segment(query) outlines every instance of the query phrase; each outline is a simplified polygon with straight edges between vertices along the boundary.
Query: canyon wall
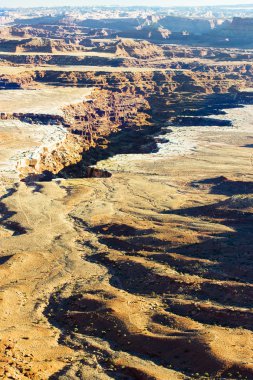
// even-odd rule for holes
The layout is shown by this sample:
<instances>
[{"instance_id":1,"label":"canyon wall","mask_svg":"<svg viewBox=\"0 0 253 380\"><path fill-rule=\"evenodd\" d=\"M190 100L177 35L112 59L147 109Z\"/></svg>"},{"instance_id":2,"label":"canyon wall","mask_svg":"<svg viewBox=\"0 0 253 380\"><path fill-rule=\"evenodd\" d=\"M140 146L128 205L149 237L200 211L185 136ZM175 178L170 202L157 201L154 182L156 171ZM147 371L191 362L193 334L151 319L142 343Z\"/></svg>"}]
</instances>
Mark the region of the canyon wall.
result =
<instances>
[{"instance_id":1,"label":"canyon wall","mask_svg":"<svg viewBox=\"0 0 253 380\"><path fill-rule=\"evenodd\" d=\"M61 125L66 129L67 133L63 140L54 145L36 152L32 156L18 164L22 178L27 175L38 174L48 171L56 174L65 167L73 164L81 160L82 153L98 146L102 149L107 148L110 134L130 128L132 130L144 129L151 126L154 134L159 131L160 125L176 120L178 114L183 114L185 109L197 109L206 96L231 93L236 97L238 90L250 86L253 68L251 64L245 65L231 66L221 65L203 70L203 65L196 67L195 71L182 71L178 70L135 72L67 72L44 70L28 71L18 75L2 75L0 79L3 86L14 85L24 88L32 86L55 84L66 86L72 86L93 87L94 89L89 99L79 103L66 106L62 109L63 115L58 115L25 113L1 114L0 119L18 119L30 123L37 123Z\"/></svg>"}]
</instances>

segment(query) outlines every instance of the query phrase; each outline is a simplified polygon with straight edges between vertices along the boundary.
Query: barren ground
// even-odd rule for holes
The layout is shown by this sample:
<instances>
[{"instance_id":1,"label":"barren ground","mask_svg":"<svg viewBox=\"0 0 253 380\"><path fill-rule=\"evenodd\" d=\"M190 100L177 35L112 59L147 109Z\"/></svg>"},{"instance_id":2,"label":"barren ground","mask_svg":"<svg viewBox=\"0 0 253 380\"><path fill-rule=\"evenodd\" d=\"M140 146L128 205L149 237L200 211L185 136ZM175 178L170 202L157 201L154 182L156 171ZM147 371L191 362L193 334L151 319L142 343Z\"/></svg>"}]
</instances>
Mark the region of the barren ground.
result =
<instances>
[{"instance_id":1,"label":"barren ground","mask_svg":"<svg viewBox=\"0 0 253 380\"><path fill-rule=\"evenodd\" d=\"M57 115L62 115L62 108L67 105L78 103L84 101L91 92L93 88L81 89L70 87L69 88L63 87L44 86L44 87L34 90L25 90L21 91L13 90L0 91L0 112L9 113L27 113Z\"/></svg>"},{"instance_id":2,"label":"barren ground","mask_svg":"<svg viewBox=\"0 0 253 380\"><path fill-rule=\"evenodd\" d=\"M171 50L140 39L116 39L119 53L107 53L115 48L115 35L108 30L108 38L102 38L104 29L82 28L76 19L62 22L58 25L7 28L4 35L11 40L1 42L4 52L0 53L0 299L0 380L19 380L205 380L253 380L252 298L253 194L253 111L251 89L253 68L251 51L210 48L173 47L171 59L164 56ZM78 64L79 57L93 56L87 66ZM54 45L63 51L56 54L42 53ZM27 36L26 47L16 43L19 35ZM80 52L85 44L102 52ZM18 48L33 52L11 53ZM115 62L121 51L125 60ZM149 19L141 27L153 27Z\"/></svg>"},{"instance_id":3,"label":"barren ground","mask_svg":"<svg viewBox=\"0 0 253 380\"><path fill-rule=\"evenodd\" d=\"M116 373L127 373L138 378L174 379L188 378L179 372L206 374L215 372L224 378L252 378L252 334L250 328L252 312L249 300L252 289L250 282L250 254L253 201L251 154L253 139L249 131L252 121L252 107L230 111L235 119L244 123L242 128L227 129L200 130L194 151L170 155L169 150L150 156L117 156L98 165L114 172L111 178L75 179L56 182L41 183L37 189L20 183L13 194L2 201L11 214L1 240L1 287L2 291L1 324L1 342L7 342L3 352L8 370L16 379L31 378L46 379L65 367L63 379L73 378L105 379L114 378ZM53 294L45 313L44 307L48 294ZM24 364L23 355L28 363Z\"/></svg>"}]
</instances>

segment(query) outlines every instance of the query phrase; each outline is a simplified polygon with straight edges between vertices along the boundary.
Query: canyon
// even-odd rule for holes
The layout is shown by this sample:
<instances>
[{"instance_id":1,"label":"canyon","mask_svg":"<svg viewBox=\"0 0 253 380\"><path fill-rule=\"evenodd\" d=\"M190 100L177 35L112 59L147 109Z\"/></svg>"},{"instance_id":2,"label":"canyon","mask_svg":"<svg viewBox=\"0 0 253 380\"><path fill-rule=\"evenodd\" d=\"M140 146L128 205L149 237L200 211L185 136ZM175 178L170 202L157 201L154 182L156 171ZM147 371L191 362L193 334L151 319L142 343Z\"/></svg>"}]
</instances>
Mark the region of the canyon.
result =
<instances>
[{"instance_id":1,"label":"canyon","mask_svg":"<svg viewBox=\"0 0 253 380\"><path fill-rule=\"evenodd\" d=\"M253 90L252 11L217 8L169 10L164 9L110 8L77 8L6 9L1 12L0 45L0 177L0 379L45 380L89 379L94 380L253 379L252 299L253 137Z\"/></svg>"}]
</instances>

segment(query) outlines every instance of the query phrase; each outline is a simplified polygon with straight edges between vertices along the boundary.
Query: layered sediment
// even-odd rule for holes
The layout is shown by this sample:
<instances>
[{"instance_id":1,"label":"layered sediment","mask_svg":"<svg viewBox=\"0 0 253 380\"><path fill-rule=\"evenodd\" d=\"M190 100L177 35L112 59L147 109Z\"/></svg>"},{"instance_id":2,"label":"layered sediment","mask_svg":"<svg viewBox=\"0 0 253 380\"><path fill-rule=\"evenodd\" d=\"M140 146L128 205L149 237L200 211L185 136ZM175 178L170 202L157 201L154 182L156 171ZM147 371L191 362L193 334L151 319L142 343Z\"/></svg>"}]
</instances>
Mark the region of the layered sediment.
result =
<instances>
[{"instance_id":1,"label":"layered sediment","mask_svg":"<svg viewBox=\"0 0 253 380\"><path fill-rule=\"evenodd\" d=\"M239 88L248 87L252 76L252 65L241 65L237 68L229 66L210 69L205 73L199 68L195 71L157 71L137 73L125 72L118 73L102 72L98 73L90 72L33 71L22 73L18 75L2 75L2 83L7 89L9 85L29 88L58 83L65 86L81 86L95 88L87 100L63 106L60 112L45 114L39 113L39 105L37 112L2 112L0 116L2 120L15 119L34 124L39 123L65 126L67 133L63 140L50 147L43 147L32 154L30 158L21 161L18 166L22 176L30 174L40 174L44 171L51 171L55 174L64 168L79 161L83 152L99 145L105 148L108 143L108 136L112 133L123 128L144 128L155 122L154 133L159 132L159 123L176 121L178 113L182 115L186 112L190 105L197 110L206 96L213 94L231 93L231 97L237 101ZM79 88L80 96L83 92ZM193 92L195 96L191 99Z\"/></svg>"},{"instance_id":2,"label":"layered sediment","mask_svg":"<svg viewBox=\"0 0 253 380\"><path fill-rule=\"evenodd\" d=\"M253 195L252 176L252 90L253 65L250 61L252 52L228 49L157 46L146 41L135 41L108 37L116 34L120 25L124 34L154 29L158 20L148 16L140 20L128 18L101 20L100 24L110 26L113 30L92 29L96 19L74 20L71 15L43 15L32 20L21 18L18 26L6 28L3 46L11 51L1 53L0 87L7 100L0 105L1 163L0 170L2 181L0 211L1 216L0 295L0 377L19 380L112 379L146 380L199 379L249 379L253 378L252 343L252 229ZM219 25L207 21L197 23L200 32L220 30ZM79 56L79 48L84 52L88 48L95 54L91 57ZM187 26L191 27L195 23L189 18ZM102 51L110 56L95 56Z\"/></svg>"}]
</instances>

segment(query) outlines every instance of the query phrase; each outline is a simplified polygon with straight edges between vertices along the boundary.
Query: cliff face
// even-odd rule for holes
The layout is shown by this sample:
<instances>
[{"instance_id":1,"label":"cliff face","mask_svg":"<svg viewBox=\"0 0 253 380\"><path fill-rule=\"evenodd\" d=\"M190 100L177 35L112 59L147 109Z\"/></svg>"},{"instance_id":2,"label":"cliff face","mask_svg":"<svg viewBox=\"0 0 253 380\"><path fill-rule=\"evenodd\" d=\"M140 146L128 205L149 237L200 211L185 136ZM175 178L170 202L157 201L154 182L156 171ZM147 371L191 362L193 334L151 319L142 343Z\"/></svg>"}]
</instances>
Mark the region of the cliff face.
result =
<instances>
[{"instance_id":1,"label":"cliff face","mask_svg":"<svg viewBox=\"0 0 253 380\"><path fill-rule=\"evenodd\" d=\"M209 32L214 28L216 27L216 23L215 20L209 19L211 20L192 18L187 18L179 17L167 16L160 20L159 24L173 32L181 32L185 31L196 34L201 34Z\"/></svg>"},{"instance_id":2,"label":"cliff face","mask_svg":"<svg viewBox=\"0 0 253 380\"><path fill-rule=\"evenodd\" d=\"M207 47L205 48L181 47L169 45L159 45L143 40L119 38L106 40L101 39L75 38L56 39L40 38L30 38L18 40L13 39L7 40L4 39L0 40L0 64L41 66L46 65L63 66L97 66L118 67L122 66L132 68L136 67L164 69L174 68L175 64L178 68L187 69L195 68L189 63L189 59L195 58L197 64L210 64L204 60L212 60L214 65L216 60L220 60L230 62L246 61L253 58L252 52L227 48L223 49ZM216 34L216 38L232 38L231 41L237 38L248 39L251 33L244 35L242 31L244 28L238 20L238 27L227 26L221 29L220 34ZM173 60L177 57L177 61Z\"/></svg>"},{"instance_id":3,"label":"cliff face","mask_svg":"<svg viewBox=\"0 0 253 380\"><path fill-rule=\"evenodd\" d=\"M120 126L138 125L140 127L148 124L148 116L146 112L150 109L148 101L141 95L127 91L114 92L109 90L102 90L96 89L93 93L91 99L88 101L80 104L68 106L64 108L65 119L70 129L74 133L83 135L91 143L101 136L106 136Z\"/></svg>"},{"instance_id":4,"label":"cliff face","mask_svg":"<svg viewBox=\"0 0 253 380\"><path fill-rule=\"evenodd\" d=\"M225 66L227 65L211 66L195 63L185 65L188 67L185 71L175 66L175 70L161 71L133 72L118 73L86 72L69 72L37 71L35 81L48 83L56 81L65 85L79 85L102 88L106 88L112 91L120 91L140 94L147 96L156 93L165 95L169 93L182 90L182 86L192 93L197 92L207 93L216 92L225 92L236 87L248 85L252 82L253 65L248 64ZM190 67L194 67L194 71L187 71Z\"/></svg>"},{"instance_id":5,"label":"cliff face","mask_svg":"<svg viewBox=\"0 0 253 380\"><path fill-rule=\"evenodd\" d=\"M64 139L56 144L42 149L28 159L19 163L19 169L22 176L41 173L47 170L55 174L65 167L80 161L82 153L98 146L105 149L108 144L108 136L112 133L126 128L136 129L145 127L152 123L154 134L160 123L171 121L187 107L191 109L197 109L199 101L211 94L236 93L239 88L248 87L252 81L252 65L220 65L206 68L202 65L196 65L195 70L180 70L133 72L65 72L44 70L27 72L20 75L2 76L1 81L6 86L11 83L21 87L55 84L66 86L95 87L89 100L75 104L64 106L62 115L45 115L26 113L2 114L1 119L14 118L31 123L38 123L62 125L66 128L67 133Z\"/></svg>"},{"instance_id":6,"label":"cliff face","mask_svg":"<svg viewBox=\"0 0 253 380\"><path fill-rule=\"evenodd\" d=\"M17 163L17 169L21 178L25 178L29 176L39 175L47 171L55 174L64 168L76 163L81 160L83 149L83 145L81 139L74 135L70 133L66 133L65 137L60 141L50 145L46 147L44 146L34 152L28 157L21 160Z\"/></svg>"},{"instance_id":7,"label":"cliff face","mask_svg":"<svg viewBox=\"0 0 253 380\"><path fill-rule=\"evenodd\" d=\"M181 65L175 62L175 70L135 72L125 72L61 71L41 70L27 71L16 74L4 74L0 76L1 86L8 89L10 86L23 88L48 84L53 85L57 83L63 86L71 86L94 87L100 90L108 91L114 95L122 105L122 109L126 108L126 113L130 109L123 101L125 99L131 99L130 103L130 108L139 110L139 101L144 99L148 102L150 97L162 96L168 101L172 98L172 94L183 97L182 91L189 92L190 96L195 94L222 93L234 91L239 88L248 87L252 84L253 64L208 65L196 62L184 64L187 68L184 70L177 67ZM105 92L96 92L96 96L99 108L103 109L99 94L104 96ZM109 100L105 96L104 103L113 103L114 99Z\"/></svg>"},{"instance_id":8,"label":"cliff face","mask_svg":"<svg viewBox=\"0 0 253 380\"><path fill-rule=\"evenodd\" d=\"M164 56L163 49L158 46L147 41L124 40L123 40L120 40L116 45L116 51L117 55L127 57L131 57L141 59L157 58L160 57L160 58Z\"/></svg>"},{"instance_id":9,"label":"cliff face","mask_svg":"<svg viewBox=\"0 0 253 380\"><path fill-rule=\"evenodd\" d=\"M44 52L51 53L59 51L65 52L72 51L79 51L83 48L74 44L68 43L63 39L52 39L37 37L29 37L31 38L15 39L3 39L5 38L0 39L0 50L8 52Z\"/></svg>"},{"instance_id":10,"label":"cliff face","mask_svg":"<svg viewBox=\"0 0 253 380\"><path fill-rule=\"evenodd\" d=\"M35 86L36 85L35 81L36 73L32 70L30 71L26 71L19 75L17 74L4 74L0 75L0 86L2 89L15 88L13 89L20 88L26 88L30 86L31 85Z\"/></svg>"},{"instance_id":11,"label":"cliff face","mask_svg":"<svg viewBox=\"0 0 253 380\"><path fill-rule=\"evenodd\" d=\"M0 58L0 62L4 61L12 64L27 65L37 66L42 65L59 65L96 66L110 66L115 67L119 66L124 63L124 59L117 57L118 58L100 57L86 56L86 57L71 55L67 56L61 55L53 55L46 51L44 54L38 53L30 55L26 55L18 53L14 55L6 54L1 54ZM63 50L59 50L60 52L65 51Z\"/></svg>"},{"instance_id":12,"label":"cliff face","mask_svg":"<svg viewBox=\"0 0 253 380\"><path fill-rule=\"evenodd\" d=\"M99 144L106 146L107 142L107 138L112 132L116 132L119 128L140 127L149 124L149 118L148 111L150 107L148 101L141 95L127 91L117 92L95 89L88 100L75 104L66 106L62 108L62 115L39 114L27 113L0 114L0 119L17 119L31 123L47 124L65 127L65 134L61 139L55 140L49 144L43 145L18 162L17 168L21 178L33 175L37 175L47 171L55 174L64 168L80 161L82 157L82 153Z\"/></svg>"},{"instance_id":13,"label":"cliff face","mask_svg":"<svg viewBox=\"0 0 253 380\"><path fill-rule=\"evenodd\" d=\"M236 46L239 48L246 47L252 49L253 24L253 18L249 18L234 17L231 23L227 24L220 30L219 35L220 37L224 37L227 42L228 46Z\"/></svg>"},{"instance_id":14,"label":"cliff face","mask_svg":"<svg viewBox=\"0 0 253 380\"><path fill-rule=\"evenodd\" d=\"M231 25L231 29L233 29L235 33L239 31L241 33L245 34L246 30L248 34L253 32L253 18L249 18L234 17L232 22Z\"/></svg>"},{"instance_id":15,"label":"cliff face","mask_svg":"<svg viewBox=\"0 0 253 380\"><path fill-rule=\"evenodd\" d=\"M219 379L252 379L252 299L252 258L253 232L252 133L253 117L252 106L242 107L253 103L253 92L240 90L253 85L253 51L212 48L214 42L227 44L231 32L231 40L243 40L241 20L218 27L212 20L212 11L183 11L184 17L166 18L164 10L94 8L89 10L64 8L48 11L44 8L15 11L16 27L0 28L0 159L0 270L0 330L0 378L24 380L67 379L142 379L146 380ZM137 40L139 35L158 44ZM172 45L175 37L185 46ZM83 177L100 177L94 181ZM125 39L127 35L133 36L134 40ZM169 45L159 45L168 39Z\"/></svg>"},{"instance_id":16,"label":"cliff face","mask_svg":"<svg viewBox=\"0 0 253 380\"><path fill-rule=\"evenodd\" d=\"M177 47L169 45L164 45L162 46L164 53L164 55L169 58L178 58L178 61L185 58L187 59L192 58L196 58L196 61L200 59L208 59L218 61L232 61L249 60L253 58L253 54L252 51L245 51L237 49L224 49L205 47L196 47L185 46Z\"/></svg>"}]
</instances>

